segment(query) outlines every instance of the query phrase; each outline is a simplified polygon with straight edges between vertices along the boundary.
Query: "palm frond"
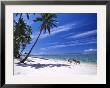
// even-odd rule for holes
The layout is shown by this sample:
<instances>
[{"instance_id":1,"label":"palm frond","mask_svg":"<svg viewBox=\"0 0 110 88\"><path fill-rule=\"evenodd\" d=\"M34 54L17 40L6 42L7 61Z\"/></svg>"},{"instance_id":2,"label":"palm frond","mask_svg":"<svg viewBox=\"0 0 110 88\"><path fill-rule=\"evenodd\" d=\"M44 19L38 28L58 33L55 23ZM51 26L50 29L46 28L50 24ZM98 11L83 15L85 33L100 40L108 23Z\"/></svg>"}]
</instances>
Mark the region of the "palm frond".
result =
<instances>
[{"instance_id":1,"label":"palm frond","mask_svg":"<svg viewBox=\"0 0 110 88\"><path fill-rule=\"evenodd\" d=\"M33 20L34 22L43 21L43 19L41 18L35 18L37 19Z\"/></svg>"},{"instance_id":2,"label":"palm frond","mask_svg":"<svg viewBox=\"0 0 110 88\"><path fill-rule=\"evenodd\" d=\"M27 13L27 18L29 21L29 13Z\"/></svg>"},{"instance_id":3,"label":"palm frond","mask_svg":"<svg viewBox=\"0 0 110 88\"><path fill-rule=\"evenodd\" d=\"M51 27L47 26L47 29L50 35L50 28Z\"/></svg>"},{"instance_id":4,"label":"palm frond","mask_svg":"<svg viewBox=\"0 0 110 88\"><path fill-rule=\"evenodd\" d=\"M49 14L48 20L49 18L51 20L53 18L57 18L57 15L55 14Z\"/></svg>"},{"instance_id":5,"label":"palm frond","mask_svg":"<svg viewBox=\"0 0 110 88\"><path fill-rule=\"evenodd\" d=\"M53 25L55 27L57 27L57 25L53 23L50 24Z\"/></svg>"},{"instance_id":6,"label":"palm frond","mask_svg":"<svg viewBox=\"0 0 110 88\"><path fill-rule=\"evenodd\" d=\"M19 13L16 13L16 15L17 17Z\"/></svg>"}]
</instances>

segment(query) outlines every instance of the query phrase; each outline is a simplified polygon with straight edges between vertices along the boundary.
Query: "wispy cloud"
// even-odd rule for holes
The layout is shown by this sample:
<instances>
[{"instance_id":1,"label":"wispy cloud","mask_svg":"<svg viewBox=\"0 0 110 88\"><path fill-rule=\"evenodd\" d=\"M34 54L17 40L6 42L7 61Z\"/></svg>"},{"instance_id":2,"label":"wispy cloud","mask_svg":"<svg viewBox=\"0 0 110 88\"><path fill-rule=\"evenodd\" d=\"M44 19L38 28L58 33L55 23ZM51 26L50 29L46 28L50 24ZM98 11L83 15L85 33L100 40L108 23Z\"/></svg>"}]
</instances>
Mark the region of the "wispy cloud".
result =
<instances>
[{"instance_id":1,"label":"wispy cloud","mask_svg":"<svg viewBox=\"0 0 110 88\"><path fill-rule=\"evenodd\" d=\"M95 49L86 49L88 50L84 50L84 52L89 52L98 51Z\"/></svg>"},{"instance_id":2,"label":"wispy cloud","mask_svg":"<svg viewBox=\"0 0 110 88\"><path fill-rule=\"evenodd\" d=\"M59 42L53 42L51 43L48 44L51 45L59 44Z\"/></svg>"},{"instance_id":3,"label":"wispy cloud","mask_svg":"<svg viewBox=\"0 0 110 88\"><path fill-rule=\"evenodd\" d=\"M75 26L75 23L69 23L71 24L66 24L55 28L51 29L51 32L49 36L49 33L48 32L44 34L42 34L40 38L43 39L41 38L46 38L46 37L55 35L56 34L67 31L71 29ZM34 37L32 38L36 38L37 36L38 35L33 35Z\"/></svg>"},{"instance_id":4,"label":"wispy cloud","mask_svg":"<svg viewBox=\"0 0 110 88\"><path fill-rule=\"evenodd\" d=\"M72 41L63 42L62 44L76 44L83 43L92 42L96 42L97 41L96 37L85 37L87 38L74 39L70 40Z\"/></svg>"},{"instance_id":5,"label":"wispy cloud","mask_svg":"<svg viewBox=\"0 0 110 88\"><path fill-rule=\"evenodd\" d=\"M97 42L88 42L80 43L76 42L78 43L68 44L64 43L66 44L60 44L54 45L47 47L41 48L41 50L46 50L56 48L68 47L73 46L82 45L93 44Z\"/></svg>"},{"instance_id":6,"label":"wispy cloud","mask_svg":"<svg viewBox=\"0 0 110 88\"><path fill-rule=\"evenodd\" d=\"M61 36L62 37L67 37L75 34L73 33L69 33Z\"/></svg>"},{"instance_id":7,"label":"wispy cloud","mask_svg":"<svg viewBox=\"0 0 110 88\"><path fill-rule=\"evenodd\" d=\"M78 38L88 36L95 34L96 34L97 31L95 30L91 30L93 31L89 31L81 33L71 36L67 37L70 38Z\"/></svg>"},{"instance_id":8,"label":"wispy cloud","mask_svg":"<svg viewBox=\"0 0 110 88\"><path fill-rule=\"evenodd\" d=\"M70 41L65 41L61 42L61 41L51 43L47 43L49 44L47 45L43 48L40 49L45 50L46 50L54 48L54 49L57 48L67 47L81 45L94 44L98 43L97 42L97 40L95 36L91 36L93 37L89 37L77 39L72 39L71 41L69 40Z\"/></svg>"}]
</instances>

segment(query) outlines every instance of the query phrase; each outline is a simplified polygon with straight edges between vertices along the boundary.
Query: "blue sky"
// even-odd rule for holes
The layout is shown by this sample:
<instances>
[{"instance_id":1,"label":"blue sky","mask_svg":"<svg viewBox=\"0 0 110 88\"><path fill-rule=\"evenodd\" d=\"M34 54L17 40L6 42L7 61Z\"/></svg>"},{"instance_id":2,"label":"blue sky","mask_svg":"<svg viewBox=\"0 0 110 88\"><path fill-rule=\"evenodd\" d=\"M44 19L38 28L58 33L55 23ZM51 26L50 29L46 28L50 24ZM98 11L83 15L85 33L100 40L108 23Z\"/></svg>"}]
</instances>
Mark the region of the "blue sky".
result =
<instances>
[{"instance_id":1,"label":"blue sky","mask_svg":"<svg viewBox=\"0 0 110 88\"><path fill-rule=\"evenodd\" d=\"M50 35L47 31L45 34L43 32L38 41L38 42L32 51L31 54L37 54L35 55L44 54L56 54L73 53L81 53L92 52L97 51L97 14L95 13L57 13L57 19L56 19L58 22L56 27L52 29ZM26 49L23 51L28 53L30 49L35 41L38 35L39 31L40 23L36 23L32 20L40 14L33 15L33 14L30 15L30 19L28 20L24 13L23 17L26 23L30 25L31 25L32 29L32 33L33 32L31 36L32 38L31 44L27 45ZM16 19L16 22L19 17L15 17L14 15L14 19Z\"/></svg>"}]
</instances>

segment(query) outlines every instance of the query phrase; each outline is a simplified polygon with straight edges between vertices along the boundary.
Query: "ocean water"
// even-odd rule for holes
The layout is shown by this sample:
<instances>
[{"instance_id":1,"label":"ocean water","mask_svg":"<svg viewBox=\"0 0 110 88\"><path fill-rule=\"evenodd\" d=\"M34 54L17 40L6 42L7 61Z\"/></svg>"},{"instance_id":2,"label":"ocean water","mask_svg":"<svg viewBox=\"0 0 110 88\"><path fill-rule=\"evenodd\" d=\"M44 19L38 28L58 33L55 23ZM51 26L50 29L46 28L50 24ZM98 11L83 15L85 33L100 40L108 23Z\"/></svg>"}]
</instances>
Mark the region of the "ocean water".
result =
<instances>
[{"instance_id":1,"label":"ocean water","mask_svg":"<svg viewBox=\"0 0 110 88\"><path fill-rule=\"evenodd\" d=\"M72 59L70 60L74 59L79 60L81 62L88 63L97 64L97 54L72 54L70 55L42 55L30 56L33 57L38 57L42 59L50 59L54 60L52 59L56 60L60 60L67 61L68 59Z\"/></svg>"}]
</instances>

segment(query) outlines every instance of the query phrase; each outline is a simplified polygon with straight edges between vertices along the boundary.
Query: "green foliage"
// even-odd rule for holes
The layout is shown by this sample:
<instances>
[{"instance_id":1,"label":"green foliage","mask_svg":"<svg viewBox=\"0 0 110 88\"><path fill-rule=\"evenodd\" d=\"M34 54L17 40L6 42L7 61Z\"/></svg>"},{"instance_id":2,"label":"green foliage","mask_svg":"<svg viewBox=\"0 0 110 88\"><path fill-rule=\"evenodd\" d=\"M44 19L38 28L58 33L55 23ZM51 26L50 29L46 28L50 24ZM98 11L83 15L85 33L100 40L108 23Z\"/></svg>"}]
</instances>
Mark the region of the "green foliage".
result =
<instances>
[{"instance_id":1,"label":"green foliage","mask_svg":"<svg viewBox=\"0 0 110 88\"><path fill-rule=\"evenodd\" d=\"M57 18L57 15L53 13L41 13L39 17L37 17L32 21L37 22L42 22L41 26L40 27L40 31L42 31L43 30L45 34L46 30L49 32L50 35L50 31L53 27L57 27L55 23L58 21L54 20Z\"/></svg>"},{"instance_id":2,"label":"green foliage","mask_svg":"<svg viewBox=\"0 0 110 88\"><path fill-rule=\"evenodd\" d=\"M25 23L23 17L22 19L22 14L24 13L17 13L16 16L19 16L19 20L17 21L14 20L14 57L19 57L21 53L25 48L27 44L29 44L31 40L31 36L29 36L33 33L32 32L31 26L27 25L27 23ZM57 18L57 15L52 13L41 13L38 18L37 16L36 19L32 20L35 22L41 22L40 28L40 32L35 42L30 50L27 54L27 56L20 62L24 63L24 62L28 57L30 54L32 50L36 44L39 38L42 31L44 31L44 34L47 30L49 33L49 35L51 31L50 30L54 27L56 27L56 24L54 24L58 21L54 20ZM29 19L29 17L30 13L25 13L25 16L26 14L28 21ZM36 15L35 13L32 14Z\"/></svg>"},{"instance_id":3,"label":"green foliage","mask_svg":"<svg viewBox=\"0 0 110 88\"><path fill-rule=\"evenodd\" d=\"M31 26L27 25L24 21L22 17L20 17L17 23L14 19L14 57L16 57L16 58L20 56L20 49L21 51L25 49L26 45L29 44L31 40L31 36L29 36L33 33L32 32ZM20 16L22 15L21 13ZM18 14L17 13L17 15L18 15Z\"/></svg>"},{"instance_id":4,"label":"green foliage","mask_svg":"<svg viewBox=\"0 0 110 88\"><path fill-rule=\"evenodd\" d=\"M57 17L56 14L48 13L41 13L39 17L36 17L36 19L32 21L37 22L41 22L40 28L40 32L37 38L36 39L36 40L28 53L25 58L21 61L19 62L24 63L25 60L26 62L26 60L29 56L32 50L36 44L43 30L45 34L46 30L49 32L50 35L50 29L57 26L55 25L56 21L55 18Z\"/></svg>"}]
</instances>

